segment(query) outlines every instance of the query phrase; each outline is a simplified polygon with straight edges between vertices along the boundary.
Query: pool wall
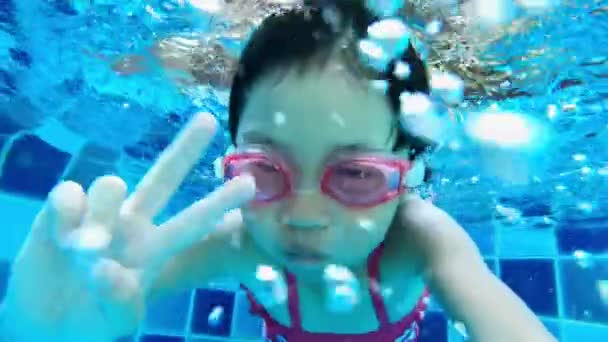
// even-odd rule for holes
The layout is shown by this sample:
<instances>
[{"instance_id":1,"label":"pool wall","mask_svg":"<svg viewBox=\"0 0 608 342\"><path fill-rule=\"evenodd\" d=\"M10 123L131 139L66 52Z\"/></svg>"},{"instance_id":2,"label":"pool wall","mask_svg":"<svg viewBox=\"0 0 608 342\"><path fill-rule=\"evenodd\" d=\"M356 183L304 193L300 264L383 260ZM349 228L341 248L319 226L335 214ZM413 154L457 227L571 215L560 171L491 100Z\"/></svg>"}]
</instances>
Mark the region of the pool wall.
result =
<instances>
[{"instance_id":1,"label":"pool wall","mask_svg":"<svg viewBox=\"0 0 608 342\"><path fill-rule=\"evenodd\" d=\"M536 228L498 225L491 222L464 222L465 226L478 244L491 268L516 292L520 295L562 341L608 342L608 225L604 222L592 222L584 228L560 223L556 226ZM0 212L4 220L2 238L0 242L0 296L4 295L10 264L27 233L32 220L49 191L59 180L66 179L78 181L86 187L95 177L113 172L129 180L138 178L120 153L89 142L73 134L51 119L31 132L0 113ZM179 294L156 303L151 307L138 335L127 339L151 342L204 341L261 341L261 321L248 313L248 302L236 284L218 283L210 287ZM462 341L460 335L445 318L439 307L435 306L425 317L422 342ZM219 325L209 326L207 322L210 311L217 306L224 307L225 317Z\"/></svg>"}]
</instances>

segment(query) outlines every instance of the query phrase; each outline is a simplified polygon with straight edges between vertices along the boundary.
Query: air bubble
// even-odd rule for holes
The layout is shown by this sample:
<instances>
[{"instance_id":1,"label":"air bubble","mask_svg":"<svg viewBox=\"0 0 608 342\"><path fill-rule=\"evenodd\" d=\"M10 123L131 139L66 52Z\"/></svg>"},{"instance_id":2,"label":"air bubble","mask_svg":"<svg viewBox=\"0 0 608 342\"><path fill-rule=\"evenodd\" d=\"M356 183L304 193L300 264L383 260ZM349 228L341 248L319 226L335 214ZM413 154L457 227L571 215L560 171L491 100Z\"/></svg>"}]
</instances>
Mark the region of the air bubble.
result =
<instances>
[{"instance_id":1,"label":"air bubble","mask_svg":"<svg viewBox=\"0 0 608 342\"><path fill-rule=\"evenodd\" d=\"M588 158L587 157L585 154L582 154L578 153L580 154L576 154L571 157L576 161L584 161Z\"/></svg>"},{"instance_id":2,"label":"air bubble","mask_svg":"<svg viewBox=\"0 0 608 342\"><path fill-rule=\"evenodd\" d=\"M437 97L447 104L452 105L456 105L462 102L464 98L464 81L459 77L450 73L444 72L433 72L431 76L431 92L434 97Z\"/></svg>"},{"instance_id":3,"label":"air bubble","mask_svg":"<svg viewBox=\"0 0 608 342\"><path fill-rule=\"evenodd\" d=\"M387 17L396 15L401 8L405 5L403 0L367 0L366 5L368 9L378 16L383 17Z\"/></svg>"},{"instance_id":4,"label":"air bubble","mask_svg":"<svg viewBox=\"0 0 608 342\"><path fill-rule=\"evenodd\" d=\"M367 28L368 37L382 47L390 59L400 56L408 47L410 43L410 30L406 24L400 19L392 18L390 19L383 19L372 24Z\"/></svg>"},{"instance_id":5,"label":"air bubble","mask_svg":"<svg viewBox=\"0 0 608 342\"><path fill-rule=\"evenodd\" d=\"M359 226L366 231L370 231L376 226L372 220L368 218L360 218L358 221Z\"/></svg>"},{"instance_id":6,"label":"air bubble","mask_svg":"<svg viewBox=\"0 0 608 342\"><path fill-rule=\"evenodd\" d=\"M257 267L256 274L256 279L261 283L260 290L256 293L259 301L266 307L270 307L283 304L287 301L288 295L287 286L284 277L270 266L266 265L261 265Z\"/></svg>"},{"instance_id":7,"label":"air bubble","mask_svg":"<svg viewBox=\"0 0 608 342\"><path fill-rule=\"evenodd\" d=\"M215 306L211 311L208 317L208 325L212 327L215 327L220 325L224 318L224 308L221 306Z\"/></svg>"},{"instance_id":8,"label":"air bubble","mask_svg":"<svg viewBox=\"0 0 608 342\"><path fill-rule=\"evenodd\" d=\"M218 13L223 9L225 5L225 1L223 0L189 0L190 3L193 7L205 12L210 13Z\"/></svg>"},{"instance_id":9,"label":"air bubble","mask_svg":"<svg viewBox=\"0 0 608 342\"><path fill-rule=\"evenodd\" d=\"M577 208L582 212L586 214L589 214L593 212L594 207L593 203L586 201L582 201L577 204Z\"/></svg>"},{"instance_id":10,"label":"air bubble","mask_svg":"<svg viewBox=\"0 0 608 342\"><path fill-rule=\"evenodd\" d=\"M433 20L426 25L425 30L426 34L431 35L431 36L436 35L441 32L442 28L442 24L441 21L437 20Z\"/></svg>"},{"instance_id":11,"label":"air bubble","mask_svg":"<svg viewBox=\"0 0 608 342\"><path fill-rule=\"evenodd\" d=\"M394 71L394 75L399 79L404 80L410 77L411 71L409 64L406 63L402 61L398 61L395 65Z\"/></svg>"},{"instance_id":12,"label":"air bubble","mask_svg":"<svg viewBox=\"0 0 608 342\"><path fill-rule=\"evenodd\" d=\"M390 58L386 53L382 47L378 43L368 39L363 39L359 41L358 48L359 52L365 63L377 71L384 72L387 68Z\"/></svg>"},{"instance_id":13,"label":"air bubble","mask_svg":"<svg viewBox=\"0 0 608 342\"><path fill-rule=\"evenodd\" d=\"M404 129L416 136L420 137L438 144L442 144L447 137L447 123L440 117L432 100L426 94L420 93L411 93L405 92L400 95L401 114L400 121Z\"/></svg>"},{"instance_id":14,"label":"air bubble","mask_svg":"<svg viewBox=\"0 0 608 342\"><path fill-rule=\"evenodd\" d=\"M274 124L277 126L283 126L286 122L286 115L282 112L275 112L273 118Z\"/></svg>"},{"instance_id":15,"label":"air bubble","mask_svg":"<svg viewBox=\"0 0 608 342\"><path fill-rule=\"evenodd\" d=\"M349 312L360 302L360 286L358 280L348 268L341 266L332 264L327 266L324 271L324 279L326 283L326 308L332 312Z\"/></svg>"},{"instance_id":16,"label":"air bubble","mask_svg":"<svg viewBox=\"0 0 608 342\"><path fill-rule=\"evenodd\" d=\"M470 17L476 19L480 24L493 26L507 23L513 19L515 14L515 5L513 0L473 0L471 3L472 9L472 13L468 13Z\"/></svg>"},{"instance_id":17,"label":"air bubble","mask_svg":"<svg viewBox=\"0 0 608 342\"><path fill-rule=\"evenodd\" d=\"M370 82L370 86L374 91L378 91L383 93L385 95L388 90L389 85L388 81L384 80L373 80L371 81Z\"/></svg>"},{"instance_id":18,"label":"air bubble","mask_svg":"<svg viewBox=\"0 0 608 342\"><path fill-rule=\"evenodd\" d=\"M577 250L573 252L573 256L577 263L579 267L585 269L593 267L593 261L592 254L587 252L583 250Z\"/></svg>"},{"instance_id":19,"label":"air bubble","mask_svg":"<svg viewBox=\"0 0 608 342\"><path fill-rule=\"evenodd\" d=\"M518 4L523 8L531 12L535 13L539 13L552 7L558 4L558 0L517 0Z\"/></svg>"}]
</instances>

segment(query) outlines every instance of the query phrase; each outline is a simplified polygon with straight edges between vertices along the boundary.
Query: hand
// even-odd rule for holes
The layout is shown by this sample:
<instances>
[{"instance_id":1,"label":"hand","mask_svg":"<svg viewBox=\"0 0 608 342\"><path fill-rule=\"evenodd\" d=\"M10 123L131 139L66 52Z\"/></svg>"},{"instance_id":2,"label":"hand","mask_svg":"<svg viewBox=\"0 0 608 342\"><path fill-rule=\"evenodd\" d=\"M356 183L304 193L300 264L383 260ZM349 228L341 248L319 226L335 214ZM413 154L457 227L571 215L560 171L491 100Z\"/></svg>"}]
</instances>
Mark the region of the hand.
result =
<instances>
[{"instance_id":1,"label":"hand","mask_svg":"<svg viewBox=\"0 0 608 342\"><path fill-rule=\"evenodd\" d=\"M106 176L97 179L85 193L80 185L70 181L59 184L51 193L46 204L35 220L31 231L15 262L6 304L9 310L22 310L21 315L34 324L30 330L48 324L47 331L64 327L66 336L86 329L87 341L109 341L116 337L134 332L144 313L146 292L162 268L170 259L202 239L221 222L228 211L238 207L253 197L256 188L251 177L235 178L205 198L198 201L159 226L155 226L152 220L165 206L196 162L214 134L216 123L212 116L199 113L161 155L158 160L128 197L125 182L116 176Z\"/></svg>"}]
</instances>

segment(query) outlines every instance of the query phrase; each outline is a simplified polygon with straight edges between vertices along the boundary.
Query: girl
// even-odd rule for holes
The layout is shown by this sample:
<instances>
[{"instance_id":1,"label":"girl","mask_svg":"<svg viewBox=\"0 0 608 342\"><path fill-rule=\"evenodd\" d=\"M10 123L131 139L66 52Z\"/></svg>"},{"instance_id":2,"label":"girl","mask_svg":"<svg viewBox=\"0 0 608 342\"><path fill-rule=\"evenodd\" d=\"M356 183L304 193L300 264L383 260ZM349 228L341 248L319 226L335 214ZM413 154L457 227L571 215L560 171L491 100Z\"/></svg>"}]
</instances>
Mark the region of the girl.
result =
<instances>
[{"instance_id":1,"label":"girl","mask_svg":"<svg viewBox=\"0 0 608 342\"><path fill-rule=\"evenodd\" d=\"M122 333L131 333L140 321L146 299L187 288L198 287L219 276L237 279L248 293L254 311L266 321L268 341L417 341L429 291L435 295L454 319L463 321L472 339L487 342L556 341L518 297L488 270L472 240L449 215L431 204L405 192L407 177L425 143L399 126L400 93L429 93L425 65L411 46L398 59L410 66L410 77L398 78L393 73L397 60L391 62L385 72L374 72L358 61L357 45L375 19L360 1L343 1L288 10L267 18L251 38L240 59L230 95L228 128L237 149L223 160L227 184L156 228L151 220L167 202L214 133L215 121L208 115L197 115L162 156L127 199L125 182L114 176L100 177L86 193L74 182L61 183L50 195L14 265L4 309L5 330L24 340L78 340L82 329L88 329L87 341L108 341ZM387 81L386 93L369 87L369 80ZM45 283L47 291L37 291L35 284Z\"/></svg>"}]
</instances>

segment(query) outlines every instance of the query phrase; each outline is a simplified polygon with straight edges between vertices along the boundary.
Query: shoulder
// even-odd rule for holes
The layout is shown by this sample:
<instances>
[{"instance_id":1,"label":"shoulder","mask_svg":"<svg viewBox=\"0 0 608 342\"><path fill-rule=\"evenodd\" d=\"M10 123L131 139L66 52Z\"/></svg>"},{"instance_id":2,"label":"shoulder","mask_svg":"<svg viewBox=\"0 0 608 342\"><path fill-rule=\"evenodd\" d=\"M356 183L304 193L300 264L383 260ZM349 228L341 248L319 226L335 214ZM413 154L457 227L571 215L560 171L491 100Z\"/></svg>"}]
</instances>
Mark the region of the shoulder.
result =
<instances>
[{"instance_id":1,"label":"shoulder","mask_svg":"<svg viewBox=\"0 0 608 342\"><path fill-rule=\"evenodd\" d=\"M471 249L471 241L465 230L446 212L429 201L413 195L403 199L387 239L387 244L400 253L401 257L416 259L420 267L425 268L435 259L443 255L454 254L458 249Z\"/></svg>"}]
</instances>

